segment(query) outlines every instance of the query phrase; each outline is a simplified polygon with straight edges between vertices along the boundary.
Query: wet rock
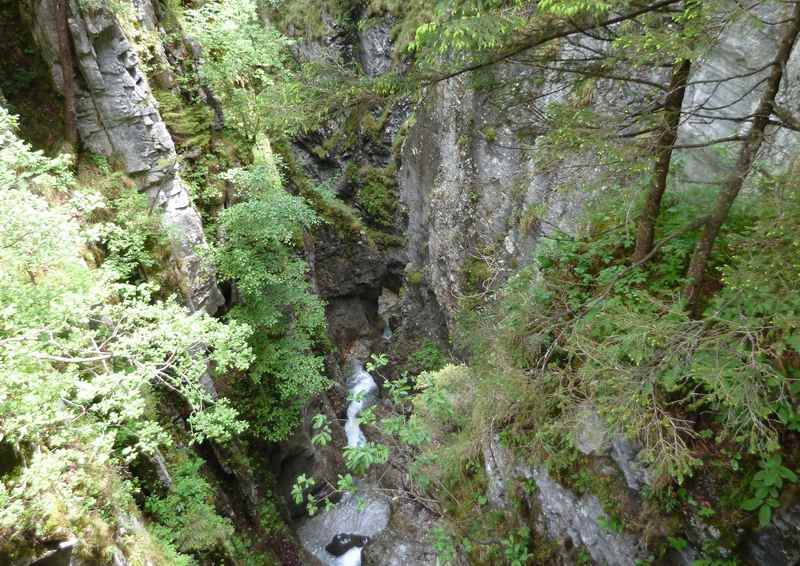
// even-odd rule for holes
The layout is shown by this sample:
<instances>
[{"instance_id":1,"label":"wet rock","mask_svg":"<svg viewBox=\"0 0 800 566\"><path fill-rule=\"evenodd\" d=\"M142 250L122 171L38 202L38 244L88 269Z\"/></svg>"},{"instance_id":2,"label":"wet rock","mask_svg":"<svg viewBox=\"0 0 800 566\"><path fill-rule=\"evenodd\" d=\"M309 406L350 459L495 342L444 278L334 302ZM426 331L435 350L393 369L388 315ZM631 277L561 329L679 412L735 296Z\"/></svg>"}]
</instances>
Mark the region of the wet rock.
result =
<instances>
[{"instance_id":1,"label":"wet rock","mask_svg":"<svg viewBox=\"0 0 800 566\"><path fill-rule=\"evenodd\" d=\"M49 551L29 564L31 566L71 566L73 558L73 550L78 543L77 539L72 539L58 543L55 549Z\"/></svg>"},{"instance_id":2,"label":"wet rock","mask_svg":"<svg viewBox=\"0 0 800 566\"><path fill-rule=\"evenodd\" d=\"M372 539L370 543L364 548L363 566L429 566L437 564L437 556L430 536L435 524L435 517L427 511L412 501L395 500L392 504L392 516L388 527L381 533Z\"/></svg>"},{"instance_id":3,"label":"wet rock","mask_svg":"<svg viewBox=\"0 0 800 566\"><path fill-rule=\"evenodd\" d=\"M318 292L323 298L372 294L377 298L385 280L391 276L389 261L385 254L371 244L366 237L345 239L339 236L333 228L323 228L317 234L313 245L314 261L312 267Z\"/></svg>"},{"instance_id":4,"label":"wet rock","mask_svg":"<svg viewBox=\"0 0 800 566\"><path fill-rule=\"evenodd\" d=\"M400 299L398 294L387 288L383 288L378 299L378 314L384 326L383 335L384 340L391 340L393 335L392 324L399 324L398 316L400 311L399 305Z\"/></svg>"},{"instance_id":5,"label":"wet rock","mask_svg":"<svg viewBox=\"0 0 800 566\"><path fill-rule=\"evenodd\" d=\"M297 530L298 536L304 548L324 564L329 565L335 564L336 557L325 550L335 536L346 530L353 535L373 538L384 530L389 523L391 508L389 500L380 492L365 486L354 494L347 494L332 509L320 512L316 515L303 521Z\"/></svg>"},{"instance_id":6,"label":"wet rock","mask_svg":"<svg viewBox=\"0 0 800 566\"><path fill-rule=\"evenodd\" d=\"M343 297L330 298L326 307L326 315L328 322L329 332L334 342L343 350L349 349L351 345L359 341L372 342L383 333L384 325L378 314L376 299L370 296L347 296ZM368 351L375 351L374 347L367 346Z\"/></svg>"}]
</instances>

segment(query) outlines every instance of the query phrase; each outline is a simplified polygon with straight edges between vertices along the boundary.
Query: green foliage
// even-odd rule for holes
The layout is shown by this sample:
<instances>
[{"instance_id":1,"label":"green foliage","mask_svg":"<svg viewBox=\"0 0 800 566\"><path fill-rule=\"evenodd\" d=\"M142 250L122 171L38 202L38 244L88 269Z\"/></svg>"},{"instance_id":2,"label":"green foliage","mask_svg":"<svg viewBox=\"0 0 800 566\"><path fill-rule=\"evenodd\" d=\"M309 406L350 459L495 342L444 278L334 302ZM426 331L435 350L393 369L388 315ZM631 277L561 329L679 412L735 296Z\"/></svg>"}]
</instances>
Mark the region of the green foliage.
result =
<instances>
[{"instance_id":1,"label":"green foliage","mask_svg":"<svg viewBox=\"0 0 800 566\"><path fill-rule=\"evenodd\" d=\"M231 320L245 323L256 329L249 341L256 358L250 369L251 382L240 387L240 398L253 432L266 439L284 440L299 422L301 409L309 399L326 388L329 383L322 373L323 365L321 357L314 354L313 348L324 332L325 322L322 303L310 290L306 278L307 266L294 249L304 230L317 222L315 214L302 199L283 190L279 173L266 139L262 137L256 151L253 166L228 171L227 176L243 201L225 210L218 219L222 240L212 251L212 258L220 276L234 282L241 295L241 302L233 307L227 316Z\"/></svg>"},{"instance_id":2,"label":"green foliage","mask_svg":"<svg viewBox=\"0 0 800 566\"><path fill-rule=\"evenodd\" d=\"M347 468L354 473L361 475L365 474L371 466L383 464L388 461L389 453L389 449L385 445L368 442L361 446L349 446L345 448L343 454Z\"/></svg>"},{"instance_id":3,"label":"green foliage","mask_svg":"<svg viewBox=\"0 0 800 566\"><path fill-rule=\"evenodd\" d=\"M365 214L367 219L379 226L386 228L394 227L395 213L397 205L397 198L395 192L394 170L388 172L370 167L360 169L355 180L356 184L360 186L356 199L356 204Z\"/></svg>"},{"instance_id":4,"label":"green foliage","mask_svg":"<svg viewBox=\"0 0 800 566\"><path fill-rule=\"evenodd\" d=\"M464 265L463 270L464 284L466 289L472 292L479 292L485 290L485 286L492 276L492 272L488 264L483 259L476 257L470 257Z\"/></svg>"},{"instance_id":5,"label":"green foliage","mask_svg":"<svg viewBox=\"0 0 800 566\"><path fill-rule=\"evenodd\" d=\"M540 0L537 7L543 12L565 17L572 17L584 14L602 14L607 12L612 8L612 3L596 0Z\"/></svg>"},{"instance_id":6,"label":"green foliage","mask_svg":"<svg viewBox=\"0 0 800 566\"><path fill-rule=\"evenodd\" d=\"M102 269L108 272L111 278L135 283L147 280L146 274L156 272L159 268L167 247L166 237L161 228L160 210L151 208L147 195L139 192L135 184L121 172L113 172L104 156L89 156L94 166L84 167L78 180L85 192L75 193L73 200L87 220L84 233L88 242L100 246L103 251Z\"/></svg>"},{"instance_id":7,"label":"green foliage","mask_svg":"<svg viewBox=\"0 0 800 566\"><path fill-rule=\"evenodd\" d=\"M781 455L775 454L761 461L759 471L754 474L750 481L753 497L741 503L741 508L747 511L759 510L758 514L759 526L766 527L771 521L773 509L780 506L779 497L785 482L797 483L798 477L793 471L783 465Z\"/></svg>"},{"instance_id":8,"label":"green foliage","mask_svg":"<svg viewBox=\"0 0 800 566\"><path fill-rule=\"evenodd\" d=\"M433 529L433 545L438 557L442 562L444 564L453 564L456 558L456 543L453 538L447 530L440 526L438 526Z\"/></svg>"},{"instance_id":9,"label":"green foliage","mask_svg":"<svg viewBox=\"0 0 800 566\"><path fill-rule=\"evenodd\" d=\"M0 441L12 445L24 463L0 481L0 537L6 545L57 539L67 533L75 534L93 551L103 548L121 510L131 507L131 487L119 479L118 470L139 454L150 454L170 439L151 411L154 395L167 391L186 402L193 441L225 441L246 427L225 398L214 399L202 384L210 361L216 372L247 369L252 357L249 326L237 323L223 324L203 313L191 313L174 300L154 302L151 286L122 284L108 277L117 270L91 270L80 255L85 240L78 221L86 211L86 193L79 190L68 168L68 157L47 158L15 138L13 119L0 108L0 302Z\"/></svg>"},{"instance_id":10,"label":"green foliage","mask_svg":"<svg viewBox=\"0 0 800 566\"><path fill-rule=\"evenodd\" d=\"M253 141L258 134L266 131L278 135L298 128L298 118L304 114L299 109L293 110L300 98L300 84L294 81L287 64L291 42L272 27L258 20L255 0L216 0L202 4L199 8L183 10L183 23L188 34L199 41L204 51L200 71L201 79L209 85L220 99L227 119L226 125L233 128L247 140Z\"/></svg>"},{"instance_id":11,"label":"green foliage","mask_svg":"<svg viewBox=\"0 0 800 566\"><path fill-rule=\"evenodd\" d=\"M366 368L368 372L373 373L387 366L389 362L388 356L385 354L371 354L369 359L366 364Z\"/></svg>"},{"instance_id":12,"label":"green foliage","mask_svg":"<svg viewBox=\"0 0 800 566\"><path fill-rule=\"evenodd\" d=\"M102 10L108 10L117 15L117 16L126 17L131 13L132 7L130 3L124 0L78 0L78 3L82 9L90 12L94 12Z\"/></svg>"},{"instance_id":13,"label":"green foliage","mask_svg":"<svg viewBox=\"0 0 800 566\"><path fill-rule=\"evenodd\" d=\"M530 531L526 526L520 529L515 533L503 541L504 553L507 563L511 566L525 566L532 557L528 550L530 542Z\"/></svg>"},{"instance_id":14,"label":"green foliage","mask_svg":"<svg viewBox=\"0 0 800 566\"><path fill-rule=\"evenodd\" d=\"M452 63L463 63L470 53L477 54L488 52L501 48L505 42L511 41L514 36L526 27L526 2L494 0L476 2L458 1L438 3L427 16L427 21L417 27L413 41L409 42L407 49L415 52L422 62L433 64L447 57L452 58Z\"/></svg>"},{"instance_id":15,"label":"green foliage","mask_svg":"<svg viewBox=\"0 0 800 566\"><path fill-rule=\"evenodd\" d=\"M424 280L424 276L422 272L414 270L406 272L406 282L410 285L417 286L421 284Z\"/></svg>"},{"instance_id":16,"label":"green foliage","mask_svg":"<svg viewBox=\"0 0 800 566\"><path fill-rule=\"evenodd\" d=\"M312 427L315 433L312 439L312 445L324 446L328 445L332 440L330 423L324 414L316 414L312 420Z\"/></svg>"},{"instance_id":17,"label":"green foliage","mask_svg":"<svg viewBox=\"0 0 800 566\"><path fill-rule=\"evenodd\" d=\"M502 440L539 464L544 463L558 478L574 467L576 460L570 439L579 407L590 402L613 431L635 438L645 447L642 454L662 483L683 482L705 463L696 457L698 446L714 445L715 457L742 476L741 454L755 453L765 460L780 450L784 438L797 429L795 378L797 347L795 337L800 320L796 303L797 266L785 258L796 257L798 210L794 176L759 178L759 193L748 196L733 210L711 263L722 286L699 321L688 317L679 293L697 234L682 230L707 203L706 196L690 190L665 202L657 229L667 236L654 257L646 265L631 267L626 260L633 246L633 227L599 200L576 238L555 238L541 249L537 264L512 277L493 306L462 314L462 342L473 351L476 399L487 399L486 407L473 403L474 430L485 430L493 423L503 423ZM750 509L764 508L762 520L778 500L762 489L763 499L747 501ZM685 416L700 412L714 424L697 429ZM710 519L719 512L704 504L692 512ZM439 411L436 419L447 423L448 413ZM617 202L625 193L620 191L610 197Z\"/></svg>"},{"instance_id":18,"label":"green foliage","mask_svg":"<svg viewBox=\"0 0 800 566\"><path fill-rule=\"evenodd\" d=\"M183 101L180 96L170 90L156 90L152 91L159 104L159 112L166 123L175 142L179 148L193 149L204 148L208 146L211 140L212 113L206 104L188 104Z\"/></svg>"},{"instance_id":19,"label":"green foliage","mask_svg":"<svg viewBox=\"0 0 800 566\"><path fill-rule=\"evenodd\" d=\"M300 474L295 480L293 484L291 493L293 502L299 505L306 501L306 511L310 517L317 513L318 508L316 498L312 495L307 495L307 492L311 490L316 484L316 479L308 477L304 474Z\"/></svg>"},{"instance_id":20,"label":"green foliage","mask_svg":"<svg viewBox=\"0 0 800 566\"><path fill-rule=\"evenodd\" d=\"M178 467L173 474L173 484L168 494L163 498L152 496L145 502L145 510L157 520L159 524L154 526L153 530L157 536L183 553L200 553L224 546L233 534L233 526L229 520L218 515L213 506L214 490L199 472L204 462L199 459L189 459Z\"/></svg>"},{"instance_id":21,"label":"green foliage","mask_svg":"<svg viewBox=\"0 0 800 566\"><path fill-rule=\"evenodd\" d=\"M437 371L446 365L446 359L444 354L437 344L430 340L425 340L422 344L419 349L412 353L409 357L409 363L415 371Z\"/></svg>"}]
</instances>

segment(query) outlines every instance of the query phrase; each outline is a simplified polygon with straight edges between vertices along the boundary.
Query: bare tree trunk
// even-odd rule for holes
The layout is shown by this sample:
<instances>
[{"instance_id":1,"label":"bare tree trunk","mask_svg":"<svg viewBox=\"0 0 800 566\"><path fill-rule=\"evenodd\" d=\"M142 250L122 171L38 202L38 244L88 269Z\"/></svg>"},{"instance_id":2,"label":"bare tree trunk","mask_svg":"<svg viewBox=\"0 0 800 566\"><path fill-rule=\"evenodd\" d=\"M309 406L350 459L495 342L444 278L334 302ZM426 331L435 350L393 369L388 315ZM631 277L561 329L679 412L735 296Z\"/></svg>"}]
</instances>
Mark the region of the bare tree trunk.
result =
<instances>
[{"instance_id":1,"label":"bare tree trunk","mask_svg":"<svg viewBox=\"0 0 800 566\"><path fill-rule=\"evenodd\" d=\"M775 99L778 92L785 68L791 54L792 49L800 32L800 1L796 1L791 18L780 42L777 54L772 64L771 73L766 84L766 88L754 116L751 127L744 140L734 170L724 183L720 191L714 208L704 228L701 238L696 244L687 274L688 280L684 290L690 312L698 316L702 282L715 241L733 203L740 191L763 141L766 127L774 110Z\"/></svg>"},{"instance_id":2,"label":"bare tree trunk","mask_svg":"<svg viewBox=\"0 0 800 566\"><path fill-rule=\"evenodd\" d=\"M58 40L60 63L62 71L64 104L65 139L73 148L77 147L78 139L75 111L74 68L69 28L67 18L67 0L55 0L56 21Z\"/></svg>"},{"instance_id":3,"label":"bare tree trunk","mask_svg":"<svg viewBox=\"0 0 800 566\"><path fill-rule=\"evenodd\" d=\"M635 248L632 260L635 263L640 262L651 252L654 240L655 224L659 214L662 198L666 189L672 153L677 136L677 132L681 116L681 111L691 64L688 59L684 59L673 67L669 90L665 100L663 119L660 135L657 142L657 158L654 165L653 180L647 195L642 213L638 223Z\"/></svg>"}]
</instances>

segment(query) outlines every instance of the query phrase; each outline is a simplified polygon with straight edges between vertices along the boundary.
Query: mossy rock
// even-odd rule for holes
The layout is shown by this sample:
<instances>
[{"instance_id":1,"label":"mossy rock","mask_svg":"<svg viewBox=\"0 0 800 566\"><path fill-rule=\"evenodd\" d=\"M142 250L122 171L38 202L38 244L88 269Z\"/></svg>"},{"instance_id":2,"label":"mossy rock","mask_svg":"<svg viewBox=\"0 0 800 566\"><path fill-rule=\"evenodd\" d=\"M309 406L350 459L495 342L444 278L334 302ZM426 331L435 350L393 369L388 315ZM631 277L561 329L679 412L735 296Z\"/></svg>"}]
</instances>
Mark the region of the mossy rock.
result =
<instances>
[{"instance_id":1,"label":"mossy rock","mask_svg":"<svg viewBox=\"0 0 800 566\"><path fill-rule=\"evenodd\" d=\"M191 104L186 102L178 95L168 90L154 89L153 94L159 105L160 112L162 117L179 148L186 150L205 147L211 142L211 127L213 119L211 111L205 105Z\"/></svg>"},{"instance_id":2,"label":"mossy rock","mask_svg":"<svg viewBox=\"0 0 800 566\"><path fill-rule=\"evenodd\" d=\"M368 220L379 227L393 228L395 215L397 207L396 182L394 176L394 167L379 168L368 166L360 168L354 178L355 183L360 186L356 198L356 204L365 214Z\"/></svg>"}]
</instances>

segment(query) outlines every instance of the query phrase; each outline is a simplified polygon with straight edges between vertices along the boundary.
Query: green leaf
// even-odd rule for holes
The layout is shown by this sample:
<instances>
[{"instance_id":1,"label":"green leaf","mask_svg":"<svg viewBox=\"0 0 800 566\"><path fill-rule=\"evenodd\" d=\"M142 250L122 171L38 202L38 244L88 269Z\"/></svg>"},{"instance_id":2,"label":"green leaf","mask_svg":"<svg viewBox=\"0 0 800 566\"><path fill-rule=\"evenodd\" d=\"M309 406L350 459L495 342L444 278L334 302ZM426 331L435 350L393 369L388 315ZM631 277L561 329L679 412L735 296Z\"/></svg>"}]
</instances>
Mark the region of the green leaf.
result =
<instances>
[{"instance_id":1,"label":"green leaf","mask_svg":"<svg viewBox=\"0 0 800 566\"><path fill-rule=\"evenodd\" d=\"M753 498L745 501L740 504L740 507L744 510L749 511L753 511L759 507L763 503L763 499L757 498Z\"/></svg>"},{"instance_id":2,"label":"green leaf","mask_svg":"<svg viewBox=\"0 0 800 566\"><path fill-rule=\"evenodd\" d=\"M764 527L770 524L772 516L772 509L767 505L763 505L760 509L758 517L760 527Z\"/></svg>"}]
</instances>

